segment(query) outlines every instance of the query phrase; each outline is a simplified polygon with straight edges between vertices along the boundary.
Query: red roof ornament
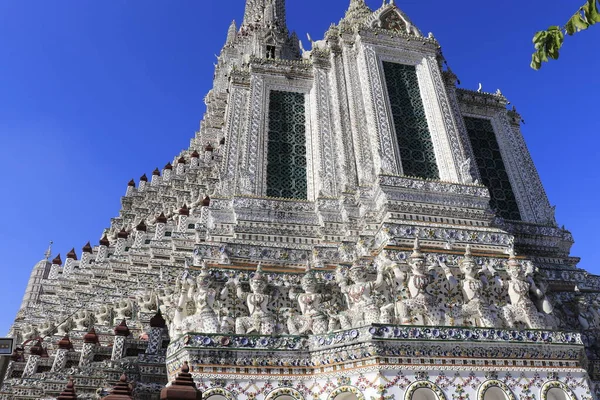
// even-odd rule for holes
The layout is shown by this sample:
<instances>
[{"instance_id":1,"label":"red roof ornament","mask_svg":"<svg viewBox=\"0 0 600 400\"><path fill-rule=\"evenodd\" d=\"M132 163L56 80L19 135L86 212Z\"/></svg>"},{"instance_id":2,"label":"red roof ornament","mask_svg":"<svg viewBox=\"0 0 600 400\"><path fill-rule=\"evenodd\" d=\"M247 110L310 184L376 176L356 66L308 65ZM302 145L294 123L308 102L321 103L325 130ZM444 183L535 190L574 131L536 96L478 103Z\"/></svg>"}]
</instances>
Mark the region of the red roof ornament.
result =
<instances>
[{"instance_id":1,"label":"red roof ornament","mask_svg":"<svg viewBox=\"0 0 600 400\"><path fill-rule=\"evenodd\" d=\"M173 168L170 162L169 162L165 165L164 169L167 170L172 170Z\"/></svg>"},{"instance_id":2,"label":"red roof ornament","mask_svg":"<svg viewBox=\"0 0 600 400\"><path fill-rule=\"evenodd\" d=\"M146 174L144 174L140 177L140 181L147 182L148 182L148 178L147 178Z\"/></svg>"},{"instance_id":3,"label":"red roof ornament","mask_svg":"<svg viewBox=\"0 0 600 400\"><path fill-rule=\"evenodd\" d=\"M210 200L209 196L207 196L203 199L202 206L206 207L210 206Z\"/></svg>"},{"instance_id":4,"label":"red roof ornament","mask_svg":"<svg viewBox=\"0 0 600 400\"><path fill-rule=\"evenodd\" d=\"M205 147L205 151L210 152L212 152L214 150L211 144L209 142Z\"/></svg>"},{"instance_id":5,"label":"red roof ornament","mask_svg":"<svg viewBox=\"0 0 600 400\"><path fill-rule=\"evenodd\" d=\"M154 176L160 176L160 170L157 168L156 167L152 174Z\"/></svg>"},{"instance_id":6,"label":"red roof ornament","mask_svg":"<svg viewBox=\"0 0 600 400\"><path fill-rule=\"evenodd\" d=\"M44 347L43 349L42 341L38 339L38 340L34 345L30 347L30 354L33 355L42 356L44 352Z\"/></svg>"},{"instance_id":7,"label":"red roof ornament","mask_svg":"<svg viewBox=\"0 0 600 400\"><path fill-rule=\"evenodd\" d=\"M67 259L70 259L77 260L77 256L74 248L71 248L73 249L66 254Z\"/></svg>"},{"instance_id":8,"label":"red roof ornament","mask_svg":"<svg viewBox=\"0 0 600 400\"><path fill-rule=\"evenodd\" d=\"M62 260L60 254L59 254L52 260L52 264L55 265L62 265Z\"/></svg>"},{"instance_id":9,"label":"red roof ornament","mask_svg":"<svg viewBox=\"0 0 600 400\"><path fill-rule=\"evenodd\" d=\"M127 337L130 335L130 331L128 327L125 319L123 319L120 324L115 327L114 332L116 336L120 336Z\"/></svg>"},{"instance_id":10,"label":"red roof ornament","mask_svg":"<svg viewBox=\"0 0 600 400\"><path fill-rule=\"evenodd\" d=\"M93 250L89 241L84 245L83 249L82 247L82 252L85 253L92 253L93 251Z\"/></svg>"},{"instance_id":11,"label":"red roof ornament","mask_svg":"<svg viewBox=\"0 0 600 400\"><path fill-rule=\"evenodd\" d=\"M139 231L147 232L147 227L144 221L143 220L136 226L136 230Z\"/></svg>"},{"instance_id":12,"label":"red roof ornament","mask_svg":"<svg viewBox=\"0 0 600 400\"><path fill-rule=\"evenodd\" d=\"M120 232L118 233L117 237L123 239L127 239L129 235L129 233L124 229L126 228L122 228Z\"/></svg>"},{"instance_id":13,"label":"red roof ornament","mask_svg":"<svg viewBox=\"0 0 600 400\"><path fill-rule=\"evenodd\" d=\"M94 344L98 344L99 342L99 338L95 331L94 327L92 327L87 334L83 336L84 343Z\"/></svg>"},{"instance_id":14,"label":"red roof ornament","mask_svg":"<svg viewBox=\"0 0 600 400\"><path fill-rule=\"evenodd\" d=\"M178 163L183 164L187 163L186 162L185 158L182 156L178 159Z\"/></svg>"},{"instance_id":15,"label":"red roof ornament","mask_svg":"<svg viewBox=\"0 0 600 400\"><path fill-rule=\"evenodd\" d=\"M191 155L191 158L199 158L200 156L198 152L196 151L198 150L194 150Z\"/></svg>"},{"instance_id":16,"label":"red roof ornament","mask_svg":"<svg viewBox=\"0 0 600 400\"><path fill-rule=\"evenodd\" d=\"M135 182L132 178L128 183L128 186L133 187L137 186L135 184Z\"/></svg>"},{"instance_id":17,"label":"red roof ornament","mask_svg":"<svg viewBox=\"0 0 600 400\"><path fill-rule=\"evenodd\" d=\"M130 386L127 382L127 378L125 374L122 374L118 383L114 387L110 394L102 400L133 400L132 396L132 391Z\"/></svg>"},{"instance_id":18,"label":"red roof ornament","mask_svg":"<svg viewBox=\"0 0 600 400\"><path fill-rule=\"evenodd\" d=\"M161 213L156 219L156 223L163 223L163 224L167 223L167 219L163 212L161 212Z\"/></svg>"},{"instance_id":19,"label":"red roof ornament","mask_svg":"<svg viewBox=\"0 0 600 400\"><path fill-rule=\"evenodd\" d=\"M104 234L102 238L99 242L100 245L107 246L107 248L110 244L109 240L108 239L106 234Z\"/></svg>"},{"instance_id":20,"label":"red roof ornament","mask_svg":"<svg viewBox=\"0 0 600 400\"><path fill-rule=\"evenodd\" d=\"M68 334L66 334L63 338L58 341L57 344L60 350L61 349L72 350L73 348L73 346L71 342Z\"/></svg>"},{"instance_id":21,"label":"red roof ornament","mask_svg":"<svg viewBox=\"0 0 600 400\"><path fill-rule=\"evenodd\" d=\"M57 400L70 400L77 399L77 397L74 384L72 377L70 377L68 382L65 388L60 394L57 398Z\"/></svg>"},{"instance_id":22,"label":"red roof ornament","mask_svg":"<svg viewBox=\"0 0 600 400\"><path fill-rule=\"evenodd\" d=\"M224 145L225 143L225 137L222 137L219 143L220 145Z\"/></svg>"},{"instance_id":23,"label":"red roof ornament","mask_svg":"<svg viewBox=\"0 0 600 400\"><path fill-rule=\"evenodd\" d=\"M202 393L197 389L192 376L189 372L189 367L187 362L184 362L181 371L177 376L174 382L168 387L161 390L160 399L163 400L202 400Z\"/></svg>"},{"instance_id":24,"label":"red roof ornament","mask_svg":"<svg viewBox=\"0 0 600 400\"><path fill-rule=\"evenodd\" d=\"M166 322L162 315L160 308L155 315L150 319L150 327L155 328L165 328L166 326Z\"/></svg>"},{"instance_id":25,"label":"red roof ornament","mask_svg":"<svg viewBox=\"0 0 600 400\"><path fill-rule=\"evenodd\" d=\"M188 208L186 204L184 204L179 210L179 215L189 216L190 214L189 208Z\"/></svg>"}]
</instances>

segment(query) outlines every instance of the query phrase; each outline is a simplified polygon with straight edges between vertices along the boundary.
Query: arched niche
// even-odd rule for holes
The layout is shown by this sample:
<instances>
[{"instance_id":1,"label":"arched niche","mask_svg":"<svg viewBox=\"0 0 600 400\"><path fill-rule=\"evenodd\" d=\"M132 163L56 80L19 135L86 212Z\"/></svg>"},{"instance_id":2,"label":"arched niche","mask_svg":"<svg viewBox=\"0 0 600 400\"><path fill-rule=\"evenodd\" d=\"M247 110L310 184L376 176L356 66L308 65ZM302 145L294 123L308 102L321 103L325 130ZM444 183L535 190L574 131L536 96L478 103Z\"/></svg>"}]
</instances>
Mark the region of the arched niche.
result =
<instances>
[{"instance_id":1,"label":"arched niche","mask_svg":"<svg viewBox=\"0 0 600 400\"><path fill-rule=\"evenodd\" d=\"M266 396L265 400L304 400L304 398L300 392L292 388L277 388L272 391Z\"/></svg>"},{"instance_id":2,"label":"arched niche","mask_svg":"<svg viewBox=\"0 0 600 400\"><path fill-rule=\"evenodd\" d=\"M504 382L497 380L487 380L479 387L478 394L478 400L516 400L516 396Z\"/></svg>"},{"instance_id":3,"label":"arched niche","mask_svg":"<svg viewBox=\"0 0 600 400\"><path fill-rule=\"evenodd\" d=\"M540 396L541 400L577 400L576 396L569 387L565 384L561 382L557 381L551 381L544 384L540 392Z\"/></svg>"},{"instance_id":4,"label":"arched niche","mask_svg":"<svg viewBox=\"0 0 600 400\"><path fill-rule=\"evenodd\" d=\"M222 388L212 388L207 390L202 393L202 399L205 400L235 400L236 398L232 393Z\"/></svg>"},{"instance_id":5,"label":"arched niche","mask_svg":"<svg viewBox=\"0 0 600 400\"><path fill-rule=\"evenodd\" d=\"M330 393L328 400L365 400L365 397L361 391L357 388L353 386L343 386L337 388Z\"/></svg>"},{"instance_id":6,"label":"arched niche","mask_svg":"<svg viewBox=\"0 0 600 400\"><path fill-rule=\"evenodd\" d=\"M405 396L405 400L446 400L445 394L443 392L438 386L431 382L427 381L417 381L410 385L407 390Z\"/></svg>"}]
</instances>

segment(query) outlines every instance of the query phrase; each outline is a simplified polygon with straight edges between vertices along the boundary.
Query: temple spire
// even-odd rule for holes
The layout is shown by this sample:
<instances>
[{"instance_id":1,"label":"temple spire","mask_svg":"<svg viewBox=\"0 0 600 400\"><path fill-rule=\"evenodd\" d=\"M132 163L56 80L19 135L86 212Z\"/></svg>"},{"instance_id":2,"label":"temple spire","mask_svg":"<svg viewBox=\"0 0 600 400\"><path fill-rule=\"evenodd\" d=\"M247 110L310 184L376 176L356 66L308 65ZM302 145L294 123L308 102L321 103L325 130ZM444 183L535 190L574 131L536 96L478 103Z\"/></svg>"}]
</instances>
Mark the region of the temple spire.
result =
<instances>
[{"instance_id":1,"label":"temple spire","mask_svg":"<svg viewBox=\"0 0 600 400\"><path fill-rule=\"evenodd\" d=\"M372 14L372 10L367 6L364 0L350 0L350 3L345 15L343 21L353 24L353 23L357 23L363 20L367 17Z\"/></svg>"},{"instance_id":2,"label":"temple spire","mask_svg":"<svg viewBox=\"0 0 600 400\"><path fill-rule=\"evenodd\" d=\"M257 24L265 26L275 26L284 29L286 28L285 5L285 0L246 0L246 4L243 23L242 26L254 25Z\"/></svg>"}]
</instances>

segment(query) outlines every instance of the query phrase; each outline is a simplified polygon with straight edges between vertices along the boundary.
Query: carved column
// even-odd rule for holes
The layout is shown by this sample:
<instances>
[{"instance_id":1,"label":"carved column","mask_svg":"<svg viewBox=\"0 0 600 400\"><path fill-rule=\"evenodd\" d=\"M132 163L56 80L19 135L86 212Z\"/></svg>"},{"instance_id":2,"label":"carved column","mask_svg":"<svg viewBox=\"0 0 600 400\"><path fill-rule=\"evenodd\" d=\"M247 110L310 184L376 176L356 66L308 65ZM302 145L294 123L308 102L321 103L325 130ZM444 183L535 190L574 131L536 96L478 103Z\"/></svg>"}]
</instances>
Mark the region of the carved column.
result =
<instances>
[{"instance_id":1,"label":"carved column","mask_svg":"<svg viewBox=\"0 0 600 400\"><path fill-rule=\"evenodd\" d=\"M164 237L166 226L167 219L163 212L161 213L159 217L156 218L155 231L154 240L162 240Z\"/></svg>"},{"instance_id":2,"label":"carved column","mask_svg":"<svg viewBox=\"0 0 600 400\"><path fill-rule=\"evenodd\" d=\"M148 345L146 349L146 354L151 354L153 355L158 354L158 350L161 348L162 342L162 335L163 331L166 326L166 322L162 316L160 310L159 310L155 316L150 320L150 328L148 341Z\"/></svg>"},{"instance_id":3,"label":"carved column","mask_svg":"<svg viewBox=\"0 0 600 400\"><path fill-rule=\"evenodd\" d=\"M313 151L316 157L314 161L316 165L318 173L315 197L333 197L337 195L338 191L336 184L338 180L337 161L337 151L334 140L332 114L332 110L330 98L330 89L328 81L328 70L330 66L329 60L315 54L313 57L315 88L311 93L313 108L311 111L316 110L316 129L312 129L313 143Z\"/></svg>"},{"instance_id":4,"label":"carved column","mask_svg":"<svg viewBox=\"0 0 600 400\"><path fill-rule=\"evenodd\" d=\"M94 328L91 328L89 332L84 336L84 343L82 347L80 358L79 366L84 367L90 365L94 357L95 349L99 342L98 337L96 333Z\"/></svg>"},{"instance_id":5,"label":"carved column","mask_svg":"<svg viewBox=\"0 0 600 400\"><path fill-rule=\"evenodd\" d=\"M359 71L363 85L367 123L369 136L372 140L371 146L372 156L374 160L376 173L381 174L396 175L400 174L398 153L393 136L391 121L387 106L388 102L376 52L371 46L363 45L358 57Z\"/></svg>"},{"instance_id":6,"label":"carved column","mask_svg":"<svg viewBox=\"0 0 600 400\"><path fill-rule=\"evenodd\" d=\"M57 279L59 275L60 270L62 263L62 262L61 258L59 253L52 261L52 263L48 278L49 279Z\"/></svg>"},{"instance_id":7,"label":"carved column","mask_svg":"<svg viewBox=\"0 0 600 400\"><path fill-rule=\"evenodd\" d=\"M55 356L51 371L54 372L62 371L66 365L68 352L73 349L73 347L68 335L65 335L58 343L58 348L56 352L55 351Z\"/></svg>"},{"instance_id":8,"label":"carved column","mask_svg":"<svg viewBox=\"0 0 600 400\"><path fill-rule=\"evenodd\" d=\"M114 331L115 335L114 340L112 351L111 360L115 361L120 359L124 356L126 348L126 338L130 335L130 331L126 324L126 320L125 319L116 327Z\"/></svg>"},{"instance_id":9,"label":"carved column","mask_svg":"<svg viewBox=\"0 0 600 400\"><path fill-rule=\"evenodd\" d=\"M110 243L106 235L107 234L105 234L99 243L98 254L97 252L96 262L104 262L108 255L108 247Z\"/></svg>"},{"instance_id":10,"label":"carved column","mask_svg":"<svg viewBox=\"0 0 600 400\"><path fill-rule=\"evenodd\" d=\"M28 359L22 375L23 378L29 377L35 373L36 373L39 362L44 351L41 340L38 340L30 349L30 355Z\"/></svg>"},{"instance_id":11,"label":"carved column","mask_svg":"<svg viewBox=\"0 0 600 400\"><path fill-rule=\"evenodd\" d=\"M249 75L233 71L231 75L231 79L230 92L228 104L225 131L225 135L227 139L223 157L223 169L221 172L222 179L221 192L224 195L230 196L235 194L236 182L239 178L237 173L242 174L246 172L239 168L240 164L240 152L244 145L245 122L247 119L247 105L249 93Z\"/></svg>"}]
</instances>

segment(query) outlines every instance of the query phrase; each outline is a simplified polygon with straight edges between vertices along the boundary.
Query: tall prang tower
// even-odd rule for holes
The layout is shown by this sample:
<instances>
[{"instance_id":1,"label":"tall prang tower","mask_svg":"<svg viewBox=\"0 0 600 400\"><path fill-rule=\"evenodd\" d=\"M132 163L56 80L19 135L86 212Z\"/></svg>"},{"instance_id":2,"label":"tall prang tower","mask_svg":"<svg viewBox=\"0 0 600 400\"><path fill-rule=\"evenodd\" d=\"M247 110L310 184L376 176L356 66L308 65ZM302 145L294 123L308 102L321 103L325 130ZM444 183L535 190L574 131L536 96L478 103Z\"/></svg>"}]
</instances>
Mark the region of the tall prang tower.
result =
<instances>
[{"instance_id":1,"label":"tall prang tower","mask_svg":"<svg viewBox=\"0 0 600 400\"><path fill-rule=\"evenodd\" d=\"M362 0L351 0L343 18L306 49L286 25L285 0L247 0L242 24L231 23L215 69L213 89L206 95L206 114L190 146L162 168L129 183L120 210L96 245L86 244L78 257L76 251L37 263L11 332L18 342L0 392L0 399L54 399L72 375L80 398L101 398L124 372L134 384L134 399L155 399L186 363L205 400L321 400L404 399L409 400L596 399L600 380L600 278L577 268L578 259L570 256L572 234L559 227L519 128L521 118L502 94L458 89L456 77L447 66L433 34L424 35L393 0L372 11Z\"/></svg>"}]
</instances>

